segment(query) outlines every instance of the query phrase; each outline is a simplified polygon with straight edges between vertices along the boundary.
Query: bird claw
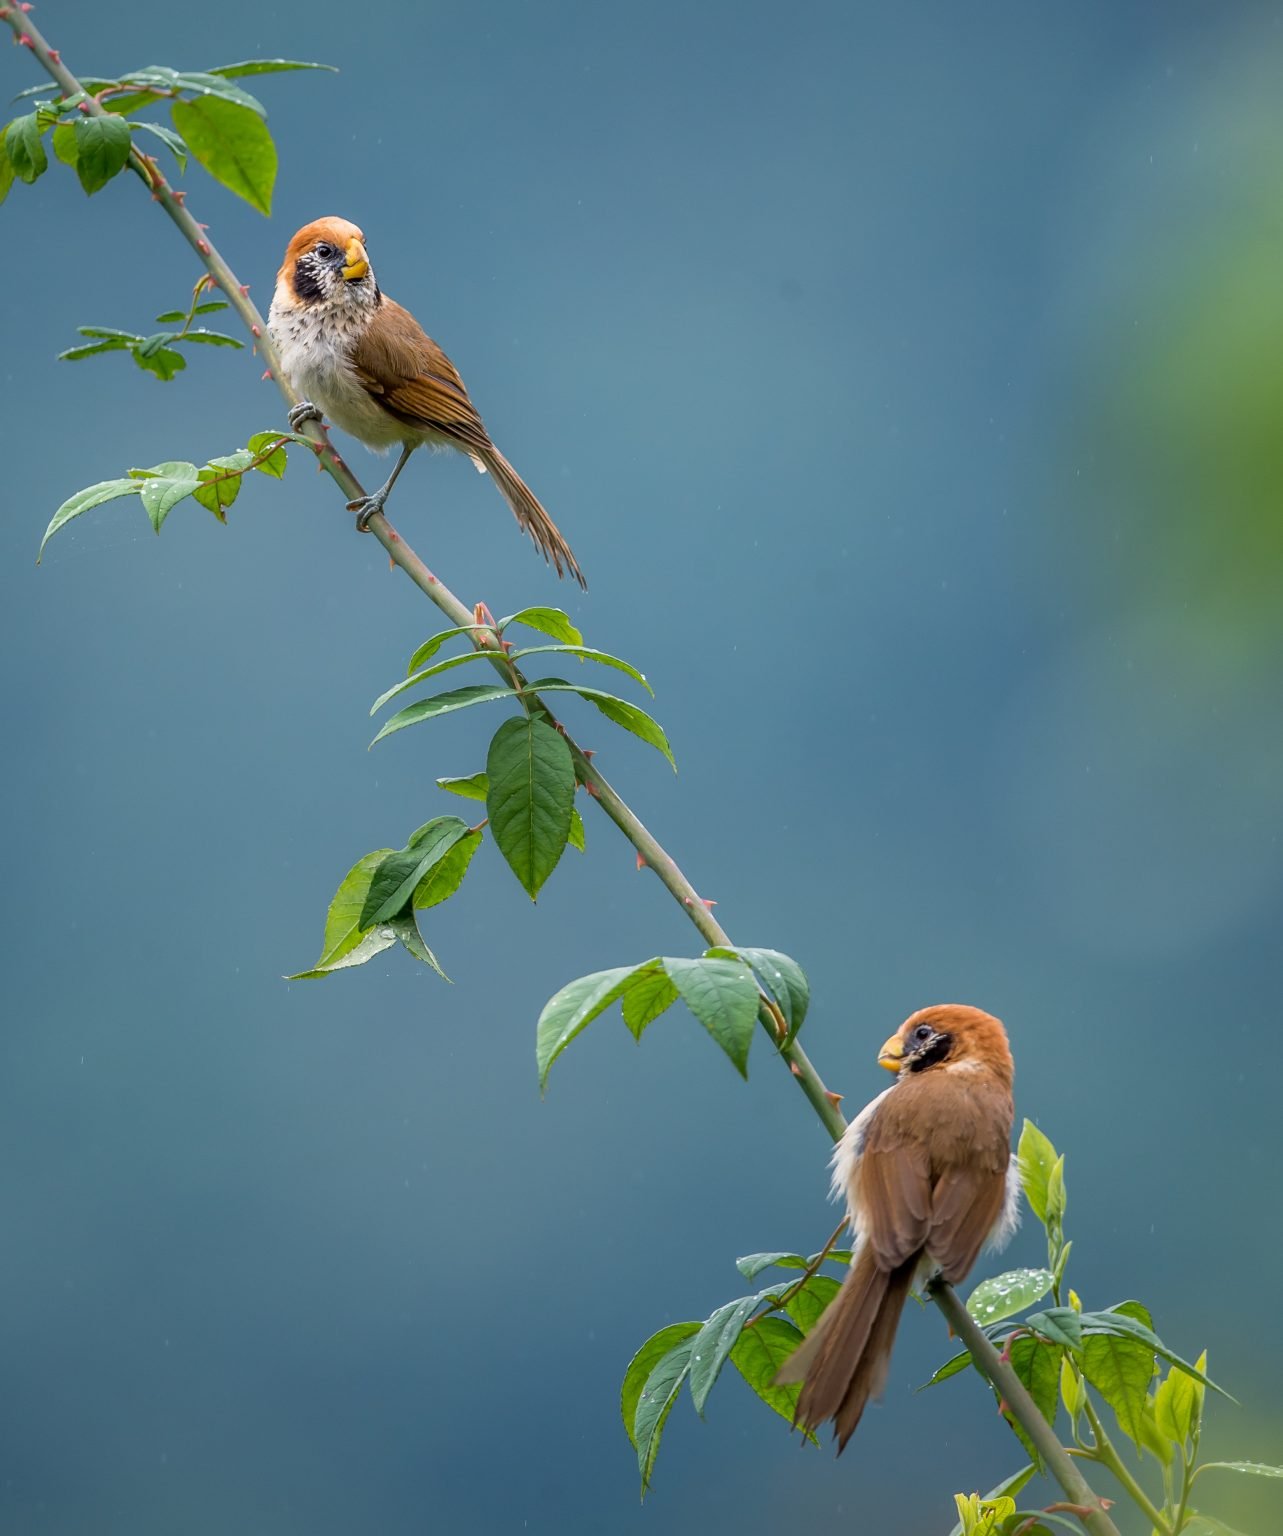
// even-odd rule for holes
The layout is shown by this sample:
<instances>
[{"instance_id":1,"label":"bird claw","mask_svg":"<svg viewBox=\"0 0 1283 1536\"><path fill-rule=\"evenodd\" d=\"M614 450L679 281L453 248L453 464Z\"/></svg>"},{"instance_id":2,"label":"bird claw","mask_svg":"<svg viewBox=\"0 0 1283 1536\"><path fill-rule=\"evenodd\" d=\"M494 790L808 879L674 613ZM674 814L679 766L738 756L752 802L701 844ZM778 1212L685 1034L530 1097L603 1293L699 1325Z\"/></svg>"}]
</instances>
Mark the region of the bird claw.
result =
<instances>
[{"instance_id":1,"label":"bird claw","mask_svg":"<svg viewBox=\"0 0 1283 1536\"><path fill-rule=\"evenodd\" d=\"M376 494L353 499L346 504L348 511L356 513L356 527L358 532L366 532L371 518L383 510L383 497Z\"/></svg>"},{"instance_id":2,"label":"bird claw","mask_svg":"<svg viewBox=\"0 0 1283 1536\"><path fill-rule=\"evenodd\" d=\"M306 421L315 421L319 422L323 420L323 413L310 401L304 399L289 409L287 419L291 429L297 431Z\"/></svg>"}]
</instances>

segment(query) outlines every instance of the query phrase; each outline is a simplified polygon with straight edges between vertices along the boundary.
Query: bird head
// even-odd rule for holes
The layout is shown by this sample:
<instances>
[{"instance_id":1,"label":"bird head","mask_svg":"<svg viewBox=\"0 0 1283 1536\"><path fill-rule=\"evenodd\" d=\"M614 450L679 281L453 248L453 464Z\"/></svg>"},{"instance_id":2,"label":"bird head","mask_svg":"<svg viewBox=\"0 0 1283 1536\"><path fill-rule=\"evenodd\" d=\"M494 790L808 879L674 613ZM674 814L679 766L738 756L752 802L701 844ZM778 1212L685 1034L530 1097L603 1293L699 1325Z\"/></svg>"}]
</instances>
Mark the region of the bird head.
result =
<instances>
[{"instance_id":1,"label":"bird head","mask_svg":"<svg viewBox=\"0 0 1283 1536\"><path fill-rule=\"evenodd\" d=\"M298 306L330 305L367 305L378 300L379 292L365 246L363 232L347 220L331 216L313 221L298 231L289 243L278 275L277 298Z\"/></svg>"},{"instance_id":2,"label":"bird head","mask_svg":"<svg viewBox=\"0 0 1283 1536\"><path fill-rule=\"evenodd\" d=\"M911 1015L883 1045L877 1059L880 1065L900 1075L951 1068L966 1070L990 1069L1009 1087L1014 1077L1014 1067L1004 1027L999 1019L974 1007L946 1003L925 1008Z\"/></svg>"}]
</instances>

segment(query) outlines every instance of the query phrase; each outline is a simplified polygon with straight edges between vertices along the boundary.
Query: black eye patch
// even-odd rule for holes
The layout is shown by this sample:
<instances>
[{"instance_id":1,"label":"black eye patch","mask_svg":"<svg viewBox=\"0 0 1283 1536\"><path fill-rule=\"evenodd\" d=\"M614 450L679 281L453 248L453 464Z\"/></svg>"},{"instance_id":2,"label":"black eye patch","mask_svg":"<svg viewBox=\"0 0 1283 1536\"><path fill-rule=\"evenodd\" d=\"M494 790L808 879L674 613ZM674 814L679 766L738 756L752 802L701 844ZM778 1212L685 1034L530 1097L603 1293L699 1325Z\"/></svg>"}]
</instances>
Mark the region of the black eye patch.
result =
<instances>
[{"instance_id":1,"label":"black eye patch","mask_svg":"<svg viewBox=\"0 0 1283 1536\"><path fill-rule=\"evenodd\" d=\"M298 298L303 301L310 301L323 298L325 290L321 278L322 269L316 258L316 253L312 253L299 258L295 266L294 287Z\"/></svg>"}]
</instances>

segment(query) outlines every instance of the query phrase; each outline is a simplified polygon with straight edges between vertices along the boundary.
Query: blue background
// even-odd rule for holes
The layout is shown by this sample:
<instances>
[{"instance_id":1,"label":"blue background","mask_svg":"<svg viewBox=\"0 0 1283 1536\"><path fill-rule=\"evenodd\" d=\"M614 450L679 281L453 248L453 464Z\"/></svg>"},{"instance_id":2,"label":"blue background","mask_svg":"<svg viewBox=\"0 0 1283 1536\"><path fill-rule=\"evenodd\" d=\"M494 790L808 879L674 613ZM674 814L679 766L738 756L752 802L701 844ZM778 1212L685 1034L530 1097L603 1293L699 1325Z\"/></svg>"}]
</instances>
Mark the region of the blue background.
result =
<instances>
[{"instance_id":1,"label":"blue background","mask_svg":"<svg viewBox=\"0 0 1283 1536\"><path fill-rule=\"evenodd\" d=\"M759 5L363 4L92 7L48 0L36 19L81 74L278 55L335 61L343 72L249 81L269 106L282 164L270 223L191 168L190 205L266 311L281 250L298 224L336 212L364 226L379 277L455 357L498 443L547 504L591 579L586 597L546 572L493 491L463 460L416 458L396 490L393 522L468 603L563 603L593 642L644 667L681 774L586 707L565 709L571 726L741 941L795 954L814 986L806 1047L850 1108L885 1086L875 1049L908 1012L933 1000L981 1003L1007 1020L1018 1064L1017 1099L1068 1154L1073 1283L1090 1305L1139 1295L1175 1348L1200 1351L1244 1406L1214 1405L1210 1451L1279 1461L1282 1346L1268 1294L1278 1263L1279 1074L1283 403L1283 31L1277 6ZM328 897L355 858L449 809L432 778L478 770L498 716L477 709L367 749L367 707L439 621L299 455L282 486L256 476L223 527L187 502L156 540L132 499L85 515L32 562L51 511L77 488L160 460L225 454L284 414L249 354L205 349L167 386L117 356L57 363L79 323L149 331L200 271L131 177L86 201L60 165L0 211L5 253L2 773L8 796L0 1094L0 1530L43 1533L694 1532L832 1523L912 1536L951 1526L953 1490L989 1487L1021 1459L974 1380L911 1393L951 1348L938 1317L910 1309L885 1399L841 1461L802 1450L729 1372L701 1423L677 1405L644 1509L616 1402L626 1360L650 1331L738 1295L737 1253L824 1240L827 1147L810 1110L759 1039L746 1086L691 1018L674 1009L635 1049L615 1015L594 1025L536 1090L533 1025L544 999L576 974L698 946L696 935L600 815L533 907L487 843L460 895L424 923L454 987L395 952L325 983L283 983L317 956ZM1278 1485L1199 1485L1234 1525L1278 1529ZM37 79L26 54L4 51L12 92ZM1041 1236L1028 1220L1011 1261L1039 1263ZM341 441L369 486L386 466Z\"/></svg>"}]
</instances>

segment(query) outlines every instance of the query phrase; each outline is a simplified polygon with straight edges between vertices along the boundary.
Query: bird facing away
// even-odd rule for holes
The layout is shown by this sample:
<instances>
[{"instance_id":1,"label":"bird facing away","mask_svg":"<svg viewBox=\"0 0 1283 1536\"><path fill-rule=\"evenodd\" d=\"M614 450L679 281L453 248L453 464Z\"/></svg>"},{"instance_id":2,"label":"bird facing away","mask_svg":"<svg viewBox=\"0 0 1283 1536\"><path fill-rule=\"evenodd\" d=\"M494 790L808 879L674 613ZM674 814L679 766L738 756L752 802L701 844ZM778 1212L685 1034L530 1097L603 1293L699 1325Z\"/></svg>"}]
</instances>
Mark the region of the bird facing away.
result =
<instances>
[{"instance_id":1,"label":"bird facing away","mask_svg":"<svg viewBox=\"0 0 1283 1536\"><path fill-rule=\"evenodd\" d=\"M290 241L280 268L267 326L289 380L306 398L289 413L292 427L327 413L333 422L373 449L384 450L398 442L403 450L386 483L374 494L349 504L363 529L382 506L411 453L419 446L463 451L481 472L489 472L520 524L559 573L587 586L572 550L543 507L493 443L454 365L407 310L382 294L369 261L361 229L344 219L326 216L301 228Z\"/></svg>"},{"instance_id":2,"label":"bird facing away","mask_svg":"<svg viewBox=\"0 0 1283 1536\"><path fill-rule=\"evenodd\" d=\"M832 1418L839 1454L857 1426L868 1401L883 1389L900 1315L916 1275L960 1283L987 1241L996 1248L1006 1242L1018 1221L1019 1181L1011 1151L1013 1062L1002 1022L976 1008L948 1003L915 1012L883 1046L877 1061L897 1074L896 1082L872 1101L847 1127L833 1155L833 1193L846 1202L848 1221L857 1235L853 1260L838 1293L811 1332L778 1373L777 1382L803 1382L794 1421L811 1430Z\"/></svg>"}]
</instances>

